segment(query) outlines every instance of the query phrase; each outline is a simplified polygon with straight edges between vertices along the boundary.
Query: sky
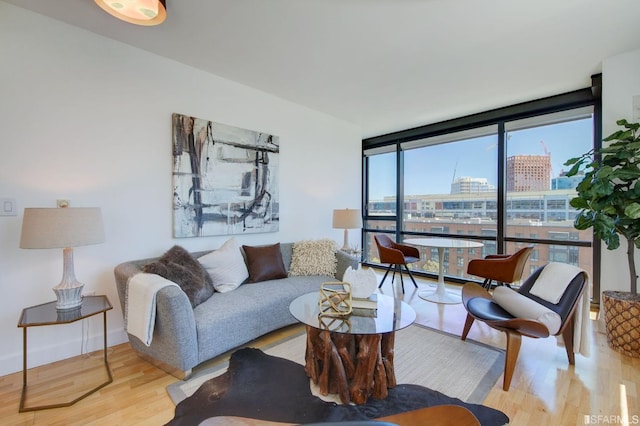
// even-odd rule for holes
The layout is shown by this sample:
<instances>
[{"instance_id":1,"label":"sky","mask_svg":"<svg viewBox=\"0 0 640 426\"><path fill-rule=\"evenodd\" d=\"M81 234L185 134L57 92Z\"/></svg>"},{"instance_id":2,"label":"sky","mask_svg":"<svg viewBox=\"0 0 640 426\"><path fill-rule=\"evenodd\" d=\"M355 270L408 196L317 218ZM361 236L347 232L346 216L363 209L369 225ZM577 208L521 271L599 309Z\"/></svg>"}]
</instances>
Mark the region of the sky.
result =
<instances>
[{"instance_id":1,"label":"sky","mask_svg":"<svg viewBox=\"0 0 640 426\"><path fill-rule=\"evenodd\" d=\"M452 181L459 177L486 178L491 185L497 186L497 134L477 138L405 151L405 195L440 194L449 194ZM569 158L579 156L591 149L593 138L592 118L509 132L507 136L507 157L515 155L545 155L545 146L551 156L552 168L552 177L557 177L562 170L570 169L562 164ZM376 200L395 195L395 152L388 154L381 154L370 158L371 169L370 174L370 200Z\"/></svg>"}]
</instances>

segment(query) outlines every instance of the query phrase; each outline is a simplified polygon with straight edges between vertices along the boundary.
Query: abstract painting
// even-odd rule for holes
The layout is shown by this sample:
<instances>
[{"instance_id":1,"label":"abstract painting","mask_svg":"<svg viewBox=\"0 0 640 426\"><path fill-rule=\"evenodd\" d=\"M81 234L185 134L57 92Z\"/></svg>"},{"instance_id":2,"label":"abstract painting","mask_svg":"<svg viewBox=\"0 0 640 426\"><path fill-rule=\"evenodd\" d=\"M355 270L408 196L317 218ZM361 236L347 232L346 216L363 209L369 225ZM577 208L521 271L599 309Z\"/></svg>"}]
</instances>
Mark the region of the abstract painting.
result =
<instances>
[{"instance_id":1,"label":"abstract painting","mask_svg":"<svg viewBox=\"0 0 640 426\"><path fill-rule=\"evenodd\" d=\"M175 238L271 232L279 230L279 195L278 190L279 140L277 136L174 113L172 117L173 139L173 234Z\"/></svg>"}]
</instances>

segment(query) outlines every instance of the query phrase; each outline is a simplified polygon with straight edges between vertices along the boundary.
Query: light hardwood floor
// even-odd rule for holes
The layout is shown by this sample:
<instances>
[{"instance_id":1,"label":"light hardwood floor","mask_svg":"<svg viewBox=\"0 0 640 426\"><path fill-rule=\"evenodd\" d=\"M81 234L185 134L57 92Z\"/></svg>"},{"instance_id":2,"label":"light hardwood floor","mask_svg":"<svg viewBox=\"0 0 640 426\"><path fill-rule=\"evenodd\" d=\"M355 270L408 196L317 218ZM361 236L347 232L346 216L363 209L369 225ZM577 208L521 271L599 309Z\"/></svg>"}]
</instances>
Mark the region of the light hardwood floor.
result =
<instances>
[{"instance_id":1,"label":"light hardwood floor","mask_svg":"<svg viewBox=\"0 0 640 426\"><path fill-rule=\"evenodd\" d=\"M577 425L594 424L613 425L640 424L640 360L623 356L608 348L605 335L597 332L592 321L592 350L589 359L576 354L576 366L569 366L564 348L558 345L555 338L541 339L523 338L521 350L509 393L502 391L502 376L485 399L484 404L502 410L510 417L512 425ZM23 374L17 373L0 377L0 425L157 425L167 423L173 416L175 407L164 389L176 379L139 358L126 343L109 349L109 360L114 382L70 407L23 413L18 413ZM102 379L100 369L95 367L99 353L81 356L30 370L29 381L40 382L39 395L63 395L80 382L76 379L69 379L67 373L79 364L88 370L81 380ZM419 280L419 289L415 289L407 278L404 299L417 311L417 322L427 326L460 335L466 314L462 305L439 305L420 299L417 292L429 287L428 281ZM468 338L504 348L505 340L502 334L482 324L475 323ZM294 326L271 334L250 344L259 347L301 330L299 326ZM386 294L394 294L403 298L398 282L393 290L389 278L381 290ZM211 362L206 366L225 360L226 355Z\"/></svg>"}]
</instances>

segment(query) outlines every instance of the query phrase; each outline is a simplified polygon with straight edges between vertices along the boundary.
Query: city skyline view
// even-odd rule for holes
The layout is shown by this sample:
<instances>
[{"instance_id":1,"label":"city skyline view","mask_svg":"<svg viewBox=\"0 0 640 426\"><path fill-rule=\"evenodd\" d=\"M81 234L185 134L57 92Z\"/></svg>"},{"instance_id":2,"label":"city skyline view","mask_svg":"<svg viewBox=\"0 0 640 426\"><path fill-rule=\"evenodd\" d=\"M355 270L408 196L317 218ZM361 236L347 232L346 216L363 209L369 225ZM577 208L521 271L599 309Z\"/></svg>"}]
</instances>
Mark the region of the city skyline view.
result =
<instances>
[{"instance_id":1,"label":"city skyline view","mask_svg":"<svg viewBox=\"0 0 640 426\"><path fill-rule=\"evenodd\" d=\"M413 149L404 152L405 172L405 195L449 194L453 180L460 177L486 178L489 184L497 187L497 134ZM507 157L518 155L550 155L552 169L551 178L558 177L563 170L569 170L564 164L569 158L578 156L592 148L593 131L591 118L576 120L512 131L507 134ZM370 174L369 191L369 200L380 200L387 196L393 196L396 192L395 183L395 152L369 157L371 168L376 173Z\"/></svg>"},{"instance_id":2,"label":"city skyline view","mask_svg":"<svg viewBox=\"0 0 640 426\"><path fill-rule=\"evenodd\" d=\"M594 128L593 109L586 107L558 111L504 122L505 136L504 152L499 149L499 122L462 131L453 131L400 142L401 153L396 152L397 145L392 144L365 152L367 185L363 242L363 250L366 261L373 264L380 262L373 238L377 233L386 233L401 241L407 238L426 237L471 240L483 244L479 249L458 250L448 249L441 260L437 249L430 247L420 248L420 260L412 265L415 271L433 273L442 268L446 277L462 281L476 279L466 273L469 260L495 254L513 253L525 246L532 246L531 255L526 264L523 279L548 262L568 263L593 274L593 231L576 229L574 223L578 211L570 205L581 177L558 178L571 167L563 165L570 159L588 152L594 147ZM506 197L501 200L497 191L499 179L504 183ZM498 176L498 161L505 161L503 175Z\"/></svg>"}]
</instances>

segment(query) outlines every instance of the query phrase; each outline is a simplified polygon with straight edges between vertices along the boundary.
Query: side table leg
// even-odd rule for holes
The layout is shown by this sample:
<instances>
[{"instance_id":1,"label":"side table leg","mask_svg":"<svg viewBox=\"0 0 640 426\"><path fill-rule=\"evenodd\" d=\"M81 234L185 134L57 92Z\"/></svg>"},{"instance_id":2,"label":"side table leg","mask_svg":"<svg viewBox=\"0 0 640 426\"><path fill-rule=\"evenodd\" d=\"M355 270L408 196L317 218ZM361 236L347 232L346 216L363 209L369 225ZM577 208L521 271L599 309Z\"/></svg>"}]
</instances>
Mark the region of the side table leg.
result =
<instances>
[{"instance_id":1,"label":"side table leg","mask_svg":"<svg viewBox=\"0 0 640 426\"><path fill-rule=\"evenodd\" d=\"M103 355L105 368L108 376L108 381L101 386L101 387L105 386L113 381L112 374L108 363L107 336L107 311L103 311ZM96 389L97 390L100 388Z\"/></svg>"},{"instance_id":2,"label":"side table leg","mask_svg":"<svg viewBox=\"0 0 640 426\"><path fill-rule=\"evenodd\" d=\"M27 383L27 327L23 327L23 379L21 397L19 407L19 412L25 412L24 408L26 395Z\"/></svg>"}]
</instances>

